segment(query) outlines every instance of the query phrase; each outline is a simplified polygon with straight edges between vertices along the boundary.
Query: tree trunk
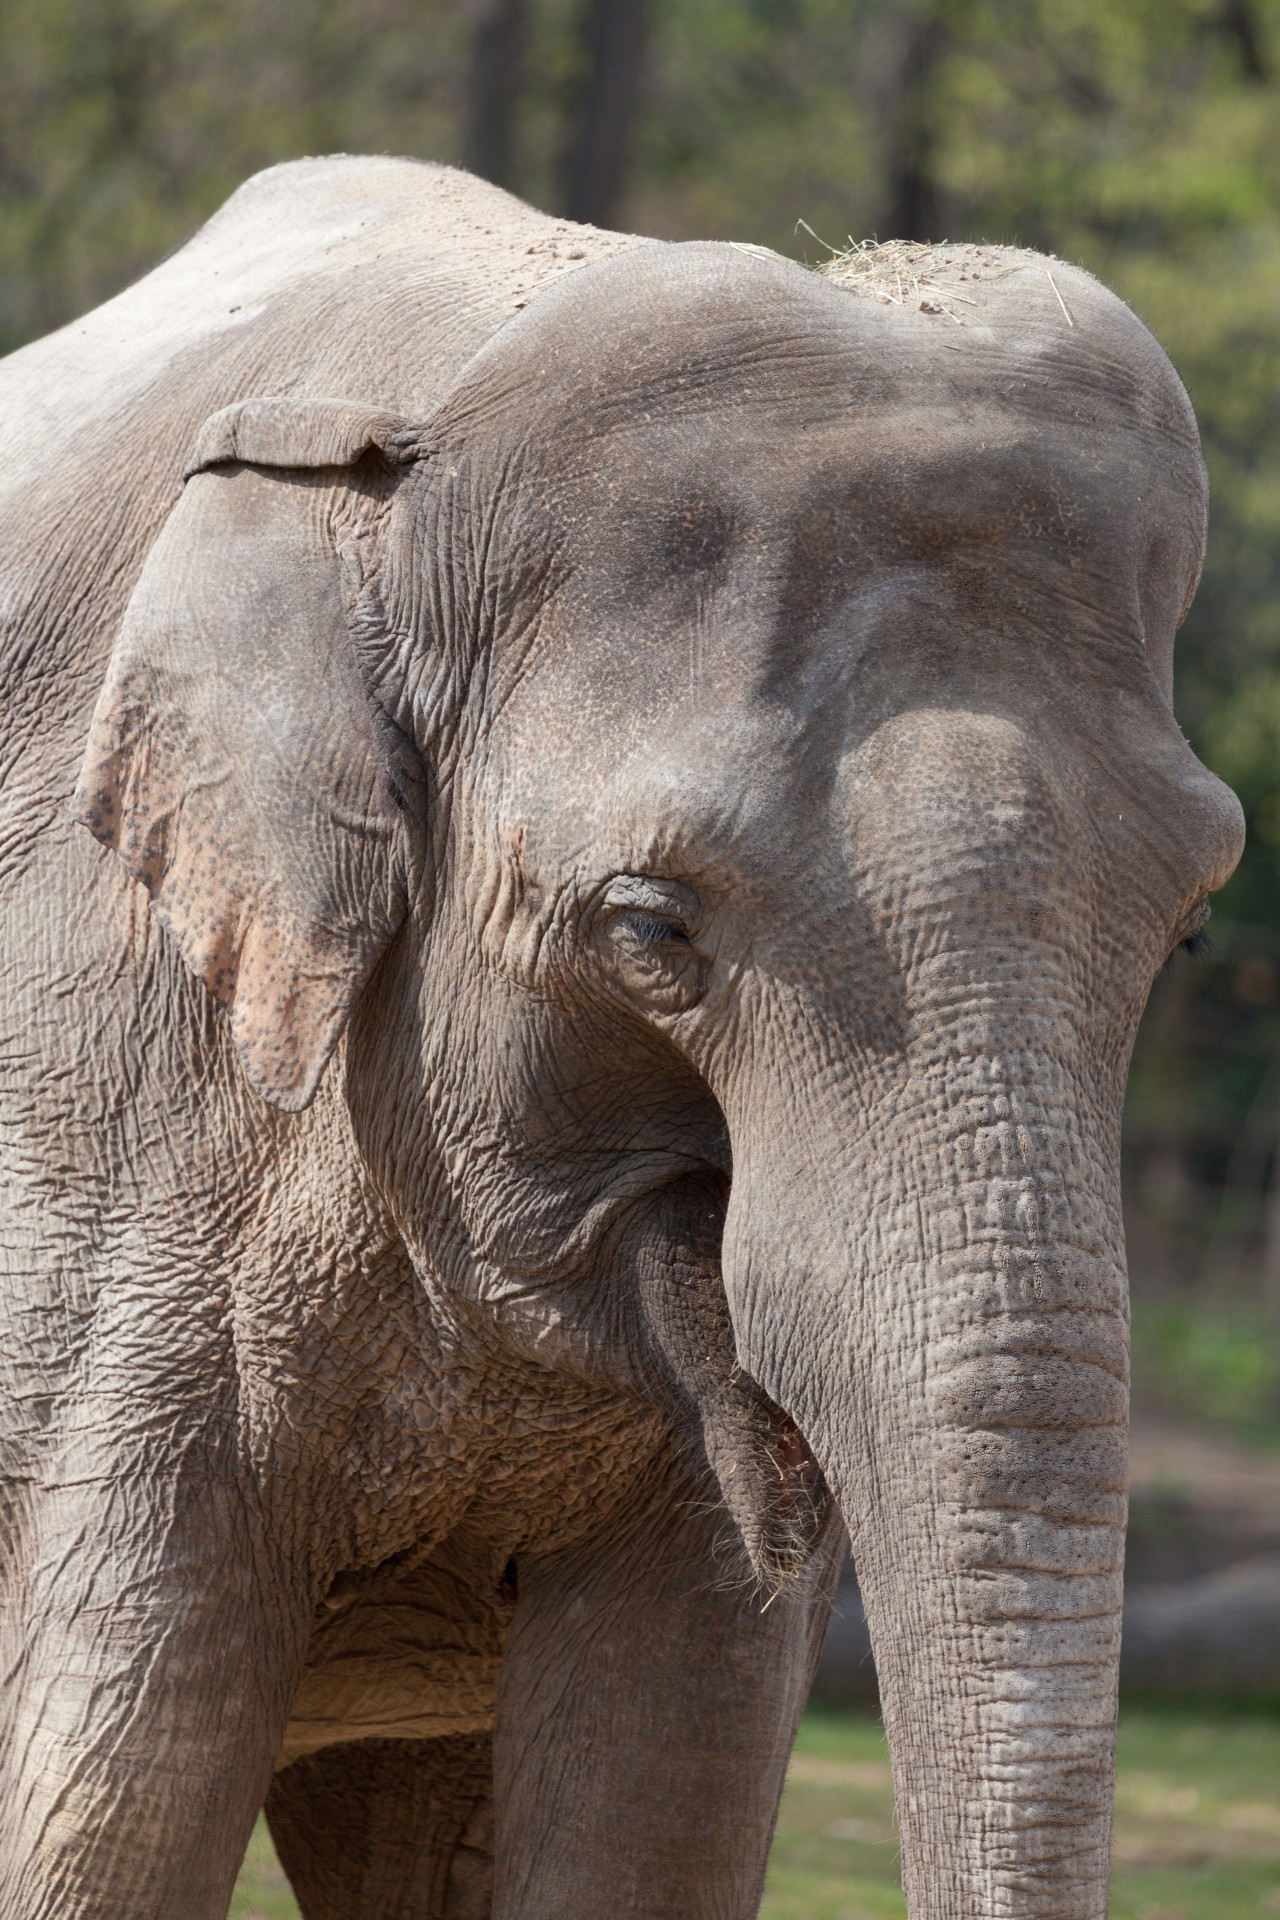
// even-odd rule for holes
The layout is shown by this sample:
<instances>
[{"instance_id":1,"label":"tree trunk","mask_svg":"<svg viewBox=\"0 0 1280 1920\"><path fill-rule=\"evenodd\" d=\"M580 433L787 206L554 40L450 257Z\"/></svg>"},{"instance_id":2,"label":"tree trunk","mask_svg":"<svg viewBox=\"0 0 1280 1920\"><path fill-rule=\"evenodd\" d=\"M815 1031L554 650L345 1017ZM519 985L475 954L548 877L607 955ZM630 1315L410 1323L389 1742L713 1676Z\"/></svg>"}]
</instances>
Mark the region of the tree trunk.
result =
<instances>
[{"instance_id":1,"label":"tree trunk","mask_svg":"<svg viewBox=\"0 0 1280 1920\"><path fill-rule=\"evenodd\" d=\"M941 240L936 174L936 145L931 108L931 82L945 43L946 31L939 7L932 6L902 23L903 40L897 97L891 110L887 136L885 237L918 241Z\"/></svg>"},{"instance_id":2,"label":"tree trunk","mask_svg":"<svg viewBox=\"0 0 1280 1920\"><path fill-rule=\"evenodd\" d=\"M1264 44L1261 26L1254 0L1224 0L1221 18L1222 30L1234 46L1239 58L1241 75L1248 81L1264 83L1271 78L1270 64Z\"/></svg>"},{"instance_id":3,"label":"tree trunk","mask_svg":"<svg viewBox=\"0 0 1280 1920\"><path fill-rule=\"evenodd\" d=\"M624 187L631 129L638 95L647 24L648 0L589 0L581 27L587 66L566 168L565 203L570 218L603 226L611 225Z\"/></svg>"},{"instance_id":4,"label":"tree trunk","mask_svg":"<svg viewBox=\"0 0 1280 1920\"><path fill-rule=\"evenodd\" d=\"M481 0L476 13L469 68L466 127L463 144L463 163L466 168L500 186L511 186L513 174L515 113L522 82L527 28L527 0Z\"/></svg>"}]
</instances>

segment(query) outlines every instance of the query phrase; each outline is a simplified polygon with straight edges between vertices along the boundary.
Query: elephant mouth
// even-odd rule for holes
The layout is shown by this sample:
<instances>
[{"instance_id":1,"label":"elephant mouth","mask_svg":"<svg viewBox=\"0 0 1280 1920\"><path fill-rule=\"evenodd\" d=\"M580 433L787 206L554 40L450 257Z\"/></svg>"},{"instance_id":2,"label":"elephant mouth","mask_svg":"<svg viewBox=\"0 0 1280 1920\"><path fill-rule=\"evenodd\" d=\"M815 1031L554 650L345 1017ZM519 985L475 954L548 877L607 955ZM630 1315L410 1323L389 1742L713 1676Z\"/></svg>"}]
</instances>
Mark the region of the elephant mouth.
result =
<instances>
[{"instance_id":1,"label":"elephant mouth","mask_svg":"<svg viewBox=\"0 0 1280 1920\"><path fill-rule=\"evenodd\" d=\"M774 1453L778 1471L784 1479L817 1470L813 1456L798 1427L789 1415L779 1414L774 1446Z\"/></svg>"},{"instance_id":2,"label":"elephant mouth","mask_svg":"<svg viewBox=\"0 0 1280 1920\"><path fill-rule=\"evenodd\" d=\"M775 1595L803 1573L822 1535L833 1504L826 1481L797 1423L741 1364L724 1287L720 1256L728 1185L721 1177L685 1175L662 1188L659 1206L632 1214L613 1248L614 1268L635 1271L641 1311L634 1379L662 1378L678 1428L715 1477L736 1538L726 1529L720 1560L724 1577Z\"/></svg>"},{"instance_id":3,"label":"elephant mouth","mask_svg":"<svg viewBox=\"0 0 1280 1920\"><path fill-rule=\"evenodd\" d=\"M800 1429L790 1416L760 1393L756 1407L761 1418L752 1471L745 1476L725 1472L715 1463L727 1504L741 1536L755 1584L772 1599L802 1574L822 1534L833 1502L824 1477Z\"/></svg>"},{"instance_id":4,"label":"elephant mouth","mask_svg":"<svg viewBox=\"0 0 1280 1920\"><path fill-rule=\"evenodd\" d=\"M801 1431L789 1415L782 1414L777 1425L774 1444L774 1456L778 1485L774 1500L782 1533L787 1540L794 1543L795 1553L786 1555L788 1571L798 1572L807 1561L826 1520L831 1504L831 1498L823 1475Z\"/></svg>"}]
</instances>

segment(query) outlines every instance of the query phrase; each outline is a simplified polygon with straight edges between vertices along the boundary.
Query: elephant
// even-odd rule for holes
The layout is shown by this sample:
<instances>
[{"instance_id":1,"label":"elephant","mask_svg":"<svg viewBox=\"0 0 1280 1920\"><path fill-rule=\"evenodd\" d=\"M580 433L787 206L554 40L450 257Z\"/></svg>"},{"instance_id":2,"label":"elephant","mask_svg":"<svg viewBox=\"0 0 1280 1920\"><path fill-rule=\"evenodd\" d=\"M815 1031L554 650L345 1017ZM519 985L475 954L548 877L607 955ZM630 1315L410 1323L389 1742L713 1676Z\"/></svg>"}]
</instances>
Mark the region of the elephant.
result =
<instances>
[{"instance_id":1,"label":"elephant","mask_svg":"<svg viewBox=\"0 0 1280 1920\"><path fill-rule=\"evenodd\" d=\"M451 168L341 155L263 172L136 286L4 362L3 919L3 1920L212 1920L223 1913L261 1808L307 1920L743 1920L757 1911L781 1785L849 1530L876 1654L912 1920L1099 1920L1105 1911L1126 1489L1127 1313L1117 1151L1127 1059L1152 978L1203 923L1242 846L1240 807L1188 747L1171 708L1172 642L1202 565L1207 488L1192 407L1165 355L1128 307L1081 269L1014 247L868 248L825 274L747 243L650 241L552 219Z\"/></svg>"}]
</instances>

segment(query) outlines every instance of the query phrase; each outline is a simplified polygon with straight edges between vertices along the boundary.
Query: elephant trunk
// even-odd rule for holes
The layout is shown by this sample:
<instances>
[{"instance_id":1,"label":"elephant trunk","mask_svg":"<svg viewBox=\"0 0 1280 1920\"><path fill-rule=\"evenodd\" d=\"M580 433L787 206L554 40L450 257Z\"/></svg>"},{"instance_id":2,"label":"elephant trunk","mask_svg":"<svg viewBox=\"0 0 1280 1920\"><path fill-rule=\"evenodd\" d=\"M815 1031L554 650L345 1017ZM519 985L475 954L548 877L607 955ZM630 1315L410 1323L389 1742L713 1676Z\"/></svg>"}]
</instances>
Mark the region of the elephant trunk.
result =
<instances>
[{"instance_id":1,"label":"elephant trunk","mask_svg":"<svg viewBox=\"0 0 1280 1920\"><path fill-rule=\"evenodd\" d=\"M893 1764L911 1920L1099 1920L1105 1915L1126 1500L1127 1315L1113 1156L1079 1122L1080 1101L1043 1059L963 1061L947 1075L860 1113L855 1154L829 1138L820 1181L780 1141L814 1136L808 1126L750 1131L769 1152L738 1154L725 1245L725 1278L743 1361L799 1426L841 1504L852 1538L869 1619Z\"/></svg>"}]
</instances>

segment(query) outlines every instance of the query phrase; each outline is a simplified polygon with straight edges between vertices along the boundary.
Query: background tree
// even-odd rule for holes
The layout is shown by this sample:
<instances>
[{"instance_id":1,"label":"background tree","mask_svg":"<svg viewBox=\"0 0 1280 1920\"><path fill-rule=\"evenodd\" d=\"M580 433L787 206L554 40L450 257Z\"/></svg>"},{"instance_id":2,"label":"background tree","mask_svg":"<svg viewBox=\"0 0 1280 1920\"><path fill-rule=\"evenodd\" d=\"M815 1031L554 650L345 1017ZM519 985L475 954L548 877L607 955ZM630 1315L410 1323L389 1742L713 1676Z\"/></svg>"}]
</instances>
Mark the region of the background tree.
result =
<instances>
[{"instance_id":1,"label":"background tree","mask_svg":"<svg viewBox=\"0 0 1280 1920\"><path fill-rule=\"evenodd\" d=\"M647 29L648 0L587 0L580 29L585 57L567 159L563 205L573 219L606 226L616 221L631 144L631 130L638 98Z\"/></svg>"},{"instance_id":2,"label":"background tree","mask_svg":"<svg viewBox=\"0 0 1280 1920\"><path fill-rule=\"evenodd\" d=\"M509 186L514 178L516 128L523 82L528 23L527 0L480 0L474 11L473 36L470 55L466 121L461 144L461 161L464 167L501 186Z\"/></svg>"}]
</instances>

